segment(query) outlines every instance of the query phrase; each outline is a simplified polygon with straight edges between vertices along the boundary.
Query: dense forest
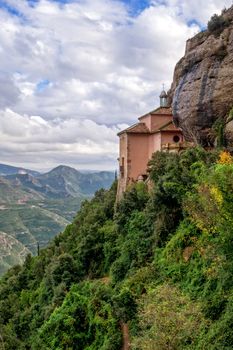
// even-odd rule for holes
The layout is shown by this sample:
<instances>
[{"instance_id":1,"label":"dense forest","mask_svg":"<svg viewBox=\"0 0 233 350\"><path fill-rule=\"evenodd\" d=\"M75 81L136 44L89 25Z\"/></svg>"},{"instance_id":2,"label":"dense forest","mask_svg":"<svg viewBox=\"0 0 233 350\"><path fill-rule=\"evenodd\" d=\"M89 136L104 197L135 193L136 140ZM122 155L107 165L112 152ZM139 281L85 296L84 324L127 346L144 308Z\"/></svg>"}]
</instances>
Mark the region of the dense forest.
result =
<instances>
[{"instance_id":1,"label":"dense forest","mask_svg":"<svg viewBox=\"0 0 233 350\"><path fill-rule=\"evenodd\" d=\"M233 348L233 186L233 160L230 154L224 151L208 152L200 148L193 148L178 154L156 152L149 164L150 180L148 184L138 183L130 186L121 201L116 204L116 183L108 190L99 190L92 200L84 202L73 222L44 249L35 258L28 255L23 266L16 266L9 270L0 281L0 348L7 350L14 349L73 350L121 350L125 340L130 338L130 348L134 350L172 350L193 349L228 350Z\"/></svg>"}]
</instances>

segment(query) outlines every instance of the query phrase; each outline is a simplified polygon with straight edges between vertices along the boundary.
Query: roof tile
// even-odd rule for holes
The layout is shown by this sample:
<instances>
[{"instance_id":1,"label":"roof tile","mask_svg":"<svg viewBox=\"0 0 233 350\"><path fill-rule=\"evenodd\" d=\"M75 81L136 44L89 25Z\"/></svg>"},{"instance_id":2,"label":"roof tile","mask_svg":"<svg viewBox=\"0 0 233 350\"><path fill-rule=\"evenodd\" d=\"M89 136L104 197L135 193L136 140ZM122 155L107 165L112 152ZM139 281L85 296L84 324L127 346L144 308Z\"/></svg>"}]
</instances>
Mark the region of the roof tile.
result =
<instances>
[{"instance_id":1,"label":"roof tile","mask_svg":"<svg viewBox=\"0 0 233 350\"><path fill-rule=\"evenodd\" d=\"M140 123L135 124L132 126L124 130L117 134L119 135L126 132L127 133L150 133L149 129L147 127L144 123L138 122Z\"/></svg>"}]
</instances>

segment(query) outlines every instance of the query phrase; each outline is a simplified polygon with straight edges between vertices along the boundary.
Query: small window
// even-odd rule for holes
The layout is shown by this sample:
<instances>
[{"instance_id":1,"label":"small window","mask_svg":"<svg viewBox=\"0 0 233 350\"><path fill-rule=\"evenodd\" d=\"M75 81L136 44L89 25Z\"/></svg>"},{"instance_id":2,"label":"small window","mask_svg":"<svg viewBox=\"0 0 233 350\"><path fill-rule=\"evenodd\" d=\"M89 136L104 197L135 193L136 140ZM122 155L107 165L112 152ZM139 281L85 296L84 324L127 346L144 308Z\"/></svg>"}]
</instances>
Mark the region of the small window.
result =
<instances>
[{"instance_id":1,"label":"small window","mask_svg":"<svg viewBox=\"0 0 233 350\"><path fill-rule=\"evenodd\" d=\"M176 134L173 138L173 141L176 143L180 142L180 137L177 135Z\"/></svg>"},{"instance_id":2,"label":"small window","mask_svg":"<svg viewBox=\"0 0 233 350\"><path fill-rule=\"evenodd\" d=\"M124 157L121 158L121 162L120 169L121 177L124 177Z\"/></svg>"}]
</instances>

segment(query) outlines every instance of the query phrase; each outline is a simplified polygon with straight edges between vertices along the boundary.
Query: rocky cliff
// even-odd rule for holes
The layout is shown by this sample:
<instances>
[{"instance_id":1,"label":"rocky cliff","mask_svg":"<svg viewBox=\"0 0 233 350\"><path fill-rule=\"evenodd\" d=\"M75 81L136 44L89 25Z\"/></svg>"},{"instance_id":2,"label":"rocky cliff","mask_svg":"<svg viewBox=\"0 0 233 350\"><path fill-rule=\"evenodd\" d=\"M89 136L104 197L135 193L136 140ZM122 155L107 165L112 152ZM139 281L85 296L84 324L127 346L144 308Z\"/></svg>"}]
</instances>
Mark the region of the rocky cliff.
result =
<instances>
[{"instance_id":1,"label":"rocky cliff","mask_svg":"<svg viewBox=\"0 0 233 350\"><path fill-rule=\"evenodd\" d=\"M213 146L216 141L216 121L224 124L233 105L233 7L223 12L221 16L216 15L212 17L208 25L208 30L198 34L193 38L187 41L185 55L177 64L175 69L173 81L169 95L173 102L172 103L174 118L176 125L181 127L187 140L206 146ZM228 132L228 145L230 142L230 137ZM227 130L232 129L229 123Z\"/></svg>"}]
</instances>

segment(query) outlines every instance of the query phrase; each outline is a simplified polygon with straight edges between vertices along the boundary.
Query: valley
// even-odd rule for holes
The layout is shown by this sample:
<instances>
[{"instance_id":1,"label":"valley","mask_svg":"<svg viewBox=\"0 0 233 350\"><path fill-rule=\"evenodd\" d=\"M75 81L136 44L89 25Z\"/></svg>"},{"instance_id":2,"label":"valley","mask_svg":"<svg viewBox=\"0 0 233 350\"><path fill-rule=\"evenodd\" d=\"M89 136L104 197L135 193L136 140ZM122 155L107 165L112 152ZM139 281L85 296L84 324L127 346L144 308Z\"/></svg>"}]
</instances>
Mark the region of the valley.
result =
<instances>
[{"instance_id":1,"label":"valley","mask_svg":"<svg viewBox=\"0 0 233 350\"><path fill-rule=\"evenodd\" d=\"M0 174L5 174L0 177L0 240L1 244L0 259L0 275L4 273L7 269L15 264L22 263L25 257L29 253L36 255L38 247L44 248L55 235L63 231L66 226L71 222L79 209L83 200L91 198L97 189L104 188L108 188L112 183L114 179L114 172L86 173L84 174L71 167L63 166L59 166L47 173L42 174L28 170L7 166L0 165Z\"/></svg>"}]
</instances>

